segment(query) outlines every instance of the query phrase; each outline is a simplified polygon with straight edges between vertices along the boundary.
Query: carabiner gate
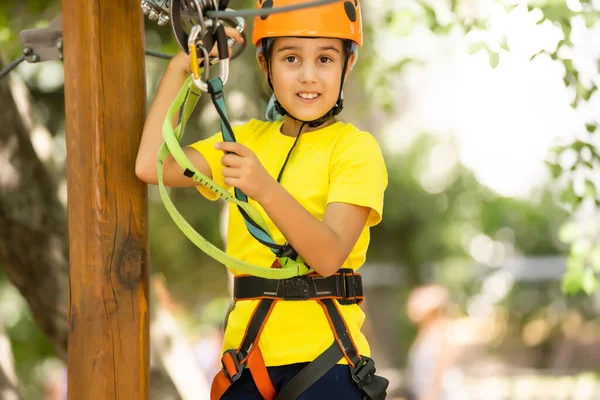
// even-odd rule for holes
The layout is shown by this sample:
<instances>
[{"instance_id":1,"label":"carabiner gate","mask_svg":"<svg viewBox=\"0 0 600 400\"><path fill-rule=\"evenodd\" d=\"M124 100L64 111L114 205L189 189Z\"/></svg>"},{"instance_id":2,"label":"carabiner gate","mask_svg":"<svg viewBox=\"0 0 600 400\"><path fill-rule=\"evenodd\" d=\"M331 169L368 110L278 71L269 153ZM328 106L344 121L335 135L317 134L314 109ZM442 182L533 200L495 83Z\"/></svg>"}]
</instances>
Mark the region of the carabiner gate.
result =
<instances>
[{"instance_id":1,"label":"carabiner gate","mask_svg":"<svg viewBox=\"0 0 600 400\"><path fill-rule=\"evenodd\" d=\"M202 32L203 28L199 25L195 25L191 30L188 41L188 45L190 60L190 72L192 76L192 79L198 88L204 91L207 91L207 83L210 78L210 63L204 63L204 81L200 79L198 53L197 55L198 48L200 48L203 54L203 60L209 60L209 54L205 47L196 43L198 35Z\"/></svg>"},{"instance_id":2,"label":"carabiner gate","mask_svg":"<svg viewBox=\"0 0 600 400\"><path fill-rule=\"evenodd\" d=\"M209 52L203 44L198 44L198 36L205 30L199 25L195 25L191 31L188 40L188 46L190 58L190 70L194 84L202 91L208 92L208 85L207 83L210 78L210 66L213 62L210 59ZM229 53L227 37L224 30L224 26L222 22L218 20L215 34L219 55L218 59L220 71L220 78L224 86L227 81L229 74ZM201 50L204 62L204 79L200 79L198 52L198 48ZM212 19L204 23L206 28L212 28Z\"/></svg>"}]
</instances>

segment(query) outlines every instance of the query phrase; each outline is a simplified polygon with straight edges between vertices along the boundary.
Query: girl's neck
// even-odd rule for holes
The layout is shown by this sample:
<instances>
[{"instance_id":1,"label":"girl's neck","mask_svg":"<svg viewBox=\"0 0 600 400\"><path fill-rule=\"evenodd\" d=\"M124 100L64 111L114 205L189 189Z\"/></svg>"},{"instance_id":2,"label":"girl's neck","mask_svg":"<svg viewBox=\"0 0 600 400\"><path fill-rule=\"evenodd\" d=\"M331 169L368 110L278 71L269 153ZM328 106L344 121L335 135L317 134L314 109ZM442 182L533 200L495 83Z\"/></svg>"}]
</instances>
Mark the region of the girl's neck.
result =
<instances>
[{"instance_id":1,"label":"girl's neck","mask_svg":"<svg viewBox=\"0 0 600 400\"><path fill-rule=\"evenodd\" d=\"M286 136L294 137L298 136L301 125L302 126L303 122L294 119L287 115L284 116L284 121L280 129L282 134ZM311 127L306 124L302 127L302 131L299 133L304 133L321 129L330 125L337 121L333 118L332 118L327 121L321 125L317 127Z\"/></svg>"}]
</instances>

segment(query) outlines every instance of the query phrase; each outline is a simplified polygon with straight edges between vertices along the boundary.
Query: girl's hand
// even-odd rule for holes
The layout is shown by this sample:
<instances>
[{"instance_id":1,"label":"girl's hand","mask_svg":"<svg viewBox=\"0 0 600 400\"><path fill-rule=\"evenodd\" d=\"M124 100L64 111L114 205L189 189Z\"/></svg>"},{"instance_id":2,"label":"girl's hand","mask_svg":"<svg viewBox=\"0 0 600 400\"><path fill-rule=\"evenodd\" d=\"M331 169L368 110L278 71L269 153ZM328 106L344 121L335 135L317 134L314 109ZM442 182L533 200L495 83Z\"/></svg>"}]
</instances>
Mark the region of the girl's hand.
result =
<instances>
[{"instance_id":1,"label":"girl's hand","mask_svg":"<svg viewBox=\"0 0 600 400\"><path fill-rule=\"evenodd\" d=\"M245 146L239 143L233 142L220 142L215 145L215 148L230 153L225 155L220 159L223 166L222 171L224 178L224 184L236 187L242 190L245 194L261 204L269 194L272 186L276 181L265 169L253 152Z\"/></svg>"},{"instance_id":2,"label":"girl's hand","mask_svg":"<svg viewBox=\"0 0 600 400\"><path fill-rule=\"evenodd\" d=\"M233 38L236 42L240 44L243 43L243 38L241 34L238 30L233 27L227 26L224 27L226 35L229 38ZM209 53L210 56L214 57L218 57L218 49L216 43L215 44L212 49ZM230 45L229 50L229 57L231 57L232 53L232 48ZM200 52L199 57L202 56Z\"/></svg>"},{"instance_id":3,"label":"girl's hand","mask_svg":"<svg viewBox=\"0 0 600 400\"><path fill-rule=\"evenodd\" d=\"M182 72L186 76L190 74L190 59L188 53L181 51L173 57L169 63L169 66L177 70ZM239 31L232 27L226 26L225 28L225 32L228 38L233 38L238 43L243 43L243 37ZM218 50L216 44L215 44L209 54L210 56L214 57L218 57ZM229 58L232 54L232 47L229 47ZM199 60L202 56L202 53L200 51L198 54Z\"/></svg>"},{"instance_id":4,"label":"girl's hand","mask_svg":"<svg viewBox=\"0 0 600 400\"><path fill-rule=\"evenodd\" d=\"M190 73L190 59L188 53L181 51L175 55L169 62L169 67L177 71L180 71L183 75L188 76Z\"/></svg>"}]
</instances>

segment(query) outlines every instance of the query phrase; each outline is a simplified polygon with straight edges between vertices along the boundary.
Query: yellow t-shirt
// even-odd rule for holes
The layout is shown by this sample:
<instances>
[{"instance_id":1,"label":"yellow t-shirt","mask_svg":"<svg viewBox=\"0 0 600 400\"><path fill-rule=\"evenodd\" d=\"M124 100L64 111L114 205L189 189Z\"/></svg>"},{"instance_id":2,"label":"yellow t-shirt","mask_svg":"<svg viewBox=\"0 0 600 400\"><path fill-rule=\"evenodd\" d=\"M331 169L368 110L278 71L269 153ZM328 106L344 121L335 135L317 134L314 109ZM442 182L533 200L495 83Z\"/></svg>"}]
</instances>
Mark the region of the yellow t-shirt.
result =
<instances>
[{"instance_id":1,"label":"yellow t-shirt","mask_svg":"<svg viewBox=\"0 0 600 400\"><path fill-rule=\"evenodd\" d=\"M357 270L364 263L370 238L369 228L381 221L384 192L387 185L387 172L380 148L375 138L369 133L360 131L350 123L336 122L324 128L301 134L286 166L281 181L282 186L312 214L322 221L327 204L333 202L344 202L372 208L368 220L355 246L342 267ZM271 312L259 340L259 344L267 367L312 361L333 343L334 338L322 307L316 301L279 301ZM282 122L267 122L252 120L247 123L233 127L236 140L254 152L270 175L276 178L293 143L296 138L283 135L280 130ZM227 240L227 253L244 261L269 268L275 258L273 252L251 236L236 205L230 204ZM238 349L250 318L259 300L238 301L229 316L222 349ZM220 162L224 152L214 149L215 142L224 141L220 132L209 138L190 145L201 152L210 166L213 180L227 189L233 190L223 183L222 166ZM353 339L361 354L370 356L370 350L366 339L360 331L365 315L358 305L344 305L339 307ZM276 242L281 244L285 243L283 236L258 203L249 198L250 203L262 214ZM209 199L215 200L218 196L199 185L198 190Z\"/></svg>"}]
</instances>

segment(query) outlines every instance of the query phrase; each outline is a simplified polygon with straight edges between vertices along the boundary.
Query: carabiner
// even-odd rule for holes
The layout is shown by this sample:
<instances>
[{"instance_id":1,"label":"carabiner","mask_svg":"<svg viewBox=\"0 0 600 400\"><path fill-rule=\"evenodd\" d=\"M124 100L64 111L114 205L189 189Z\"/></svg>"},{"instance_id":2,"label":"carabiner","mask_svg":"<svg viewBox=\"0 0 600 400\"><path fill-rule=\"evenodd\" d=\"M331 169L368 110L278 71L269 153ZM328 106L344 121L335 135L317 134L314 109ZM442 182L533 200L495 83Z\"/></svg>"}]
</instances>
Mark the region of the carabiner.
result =
<instances>
[{"instance_id":1,"label":"carabiner","mask_svg":"<svg viewBox=\"0 0 600 400\"><path fill-rule=\"evenodd\" d=\"M222 21L218 20L215 29L215 39L216 45L218 49L218 55L220 71L220 78L224 86L228 80L229 72L229 64L230 60L229 53L229 42L227 36L225 32L225 27Z\"/></svg>"},{"instance_id":2,"label":"carabiner","mask_svg":"<svg viewBox=\"0 0 600 400\"><path fill-rule=\"evenodd\" d=\"M235 39L231 37L227 39L228 46L234 51L229 59L230 61L238 57L242 54L245 49L247 43L244 31L246 27L246 21L241 17L236 17L234 18L224 18L220 20L227 23L230 26L235 28L243 37L244 41L241 45L237 43ZM211 65L217 64L220 60L217 58L211 58ZM234 11L230 9L226 10Z\"/></svg>"},{"instance_id":3,"label":"carabiner","mask_svg":"<svg viewBox=\"0 0 600 400\"><path fill-rule=\"evenodd\" d=\"M223 18L222 21L228 22L231 26L235 28L243 37L245 39L245 35L246 23L245 19L241 17L236 17L232 18ZM244 44L239 45L239 49L232 54L231 59L232 60L238 57L244 50L246 46L246 40L242 43ZM233 49L235 49L236 42L234 38L228 38L228 45Z\"/></svg>"},{"instance_id":4,"label":"carabiner","mask_svg":"<svg viewBox=\"0 0 600 400\"><path fill-rule=\"evenodd\" d=\"M197 37L203 30L201 26L195 24L191 30L188 41L188 45L190 60L190 71L193 81L199 89L206 92L208 88L207 83L210 78L210 63L205 61L209 59L209 54L206 48L202 45L197 45ZM200 78L198 54L197 53L199 47L203 53L204 65L204 81Z\"/></svg>"},{"instance_id":5,"label":"carabiner","mask_svg":"<svg viewBox=\"0 0 600 400\"><path fill-rule=\"evenodd\" d=\"M209 91L207 82L210 78L210 68L211 62L209 52L203 44L197 44L198 35L202 32L202 28L196 24L192 29L189 36L188 44L190 59L190 70L193 81L198 88L205 92ZM219 58L220 78L224 86L227 81L229 74L229 51L223 24L219 21L217 24L216 34L216 44L219 49ZM202 51L204 62L204 80L200 79L198 54L197 53L198 47ZM213 21L209 20L206 26L210 28Z\"/></svg>"}]
</instances>

